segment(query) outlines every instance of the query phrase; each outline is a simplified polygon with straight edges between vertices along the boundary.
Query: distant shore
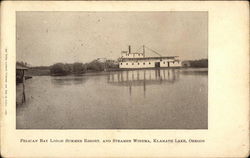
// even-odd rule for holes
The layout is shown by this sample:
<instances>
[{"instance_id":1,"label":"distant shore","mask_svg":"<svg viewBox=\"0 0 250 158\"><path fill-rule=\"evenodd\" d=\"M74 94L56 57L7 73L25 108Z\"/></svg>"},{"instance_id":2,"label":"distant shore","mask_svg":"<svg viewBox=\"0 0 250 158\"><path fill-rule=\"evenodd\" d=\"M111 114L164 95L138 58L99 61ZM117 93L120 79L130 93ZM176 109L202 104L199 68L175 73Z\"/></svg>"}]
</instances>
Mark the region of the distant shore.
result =
<instances>
[{"instance_id":1,"label":"distant shore","mask_svg":"<svg viewBox=\"0 0 250 158\"><path fill-rule=\"evenodd\" d=\"M125 68L119 68L119 64L114 61L104 62L99 62L95 60L89 63L57 63L50 66L44 66L28 67L28 69L25 74L27 76L64 76L73 75L78 76L90 74L98 74L107 72L118 71L129 71L133 70L150 69L171 69L175 68L182 69L188 69L192 68L196 69L201 68L208 68L208 59L202 59L198 60L188 60L182 61L182 67L166 67L154 68L156 67L150 68L129 68L123 69ZM17 66L19 63L23 64L23 62L17 62Z\"/></svg>"},{"instance_id":2,"label":"distant shore","mask_svg":"<svg viewBox=\"0 0 250 158\"><path fill-rule=\"evenodd\" d=\"M166 69L173 69L190 70L202 70L206 71L209 69L207 68L188 67L180 67L176 68L173 67L169 68L151 68L135 69L109 69L105 71L88 71L82 74L69 74L65 75L57 74L51 74L49 70L39 69L32 69L32 68L27 71L26 75L29 76L79 76L96 75L102 75L110 72L125 71L143 70L149 70Z\"/></svg>"}]
</instances>

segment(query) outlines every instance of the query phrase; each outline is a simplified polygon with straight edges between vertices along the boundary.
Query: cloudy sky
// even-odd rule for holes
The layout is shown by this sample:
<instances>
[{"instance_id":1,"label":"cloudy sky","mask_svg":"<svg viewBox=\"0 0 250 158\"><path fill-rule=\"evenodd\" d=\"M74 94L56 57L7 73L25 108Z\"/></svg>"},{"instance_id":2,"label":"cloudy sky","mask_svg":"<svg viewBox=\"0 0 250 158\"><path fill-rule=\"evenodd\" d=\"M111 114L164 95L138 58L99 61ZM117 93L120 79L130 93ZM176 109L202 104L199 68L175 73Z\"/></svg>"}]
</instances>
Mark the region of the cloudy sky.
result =
<instances>
[{"instance_id":1,"label":"cloudy sky","mask_svg":"<svg viewBox=\"0 0 250 158\"><path fill-rule=\"evenodd\" d=\"M131 45L132 51L136 51L141 45L145 45L150 48L158 52L164 56L169 56L173 55L180 56L182 60L207 58L208 40L208 31L207 12L17 12L16 23L17 57L17 61L24 61L34 66L42 66L51 65L57 62L69 63L76 62L88 62L98 58L102 58L117 59L120 55L122 50L127 50L128 45ZM146 51L146 56L157 56L149 51Z\"/></svg>"}]
</instances>

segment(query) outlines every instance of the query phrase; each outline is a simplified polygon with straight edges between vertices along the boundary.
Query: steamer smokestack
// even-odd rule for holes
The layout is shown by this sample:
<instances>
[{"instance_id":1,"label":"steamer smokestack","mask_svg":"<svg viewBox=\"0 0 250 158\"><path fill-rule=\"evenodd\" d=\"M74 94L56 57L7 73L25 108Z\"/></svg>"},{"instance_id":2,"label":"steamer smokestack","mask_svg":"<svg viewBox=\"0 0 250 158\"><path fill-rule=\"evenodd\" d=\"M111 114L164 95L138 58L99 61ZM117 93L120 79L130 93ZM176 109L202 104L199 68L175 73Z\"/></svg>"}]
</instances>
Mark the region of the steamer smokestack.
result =
<instances>
[{"instance_id":1,"label":"steamer smokestack","mask_svg":"<svg viewBox=\"0 0 250 158\"><path fill-rule=\"evenodd\" d=\"M130 55L131 52L131 46L129 44L128 49Z\"/></svg>"}]
</instances>

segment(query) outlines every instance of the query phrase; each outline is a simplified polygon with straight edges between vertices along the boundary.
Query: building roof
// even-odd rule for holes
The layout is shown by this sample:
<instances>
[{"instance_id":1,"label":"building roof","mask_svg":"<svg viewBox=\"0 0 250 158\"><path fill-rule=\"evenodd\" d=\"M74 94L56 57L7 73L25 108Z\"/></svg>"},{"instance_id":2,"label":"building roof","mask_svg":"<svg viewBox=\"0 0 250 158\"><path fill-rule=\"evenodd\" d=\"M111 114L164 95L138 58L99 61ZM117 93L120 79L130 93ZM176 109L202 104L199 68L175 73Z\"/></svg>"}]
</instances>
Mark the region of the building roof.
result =
<instances>
[{"instance_id":1,"label":"building roof","mask_svg":"<svg viewBox=\"0 0 250 158\"><path fill-rule=\"evenodd\" d=\"M179 56L164 56L160 57L150 57L136 58L123 58L125 57L121 58L119 59L125 61L132 60L148 60L157 59L155 60L162 59L175 59Z\"/></svg>"},{"instance_id":2,"label":"building roof","mask_svg":"<svg viewBox=\"0 0 250 158\"><path fill-rule=\"evenodd\" d=\"M27 70L28 68L23 66L17 65L16 64L16 69L19 70Z\"/></svg>"}]
</instances>

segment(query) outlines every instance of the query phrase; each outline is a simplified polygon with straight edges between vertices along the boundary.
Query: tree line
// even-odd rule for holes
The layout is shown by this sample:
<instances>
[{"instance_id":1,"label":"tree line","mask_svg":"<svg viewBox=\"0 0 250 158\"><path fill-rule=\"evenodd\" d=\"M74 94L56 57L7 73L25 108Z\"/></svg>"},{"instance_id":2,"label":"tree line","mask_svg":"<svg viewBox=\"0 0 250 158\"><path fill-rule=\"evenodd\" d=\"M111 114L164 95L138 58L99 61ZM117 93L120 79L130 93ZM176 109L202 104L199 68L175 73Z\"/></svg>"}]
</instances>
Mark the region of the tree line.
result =
<instances>
[{"instance_id":1,"label":"tree line","mask_svg":"<svg viewBox=\"0 0 250 158\"><path fill-rule=\"evenodd\" d=\"M74 74L79 75L83 74L87 72L96 72L103 71L109 69L115 69L119 67L118 63L117 63L113 60L108 60L104 62L101 62L97 60L93 60L92 62L86 63L74 62L76 63L56 63L50 66L43 66L29 67L27 63L22 61L18 61L17 60L16 65L23 66L29 68L27 72L25 73L28 75L34 75L38 76L45 75L67 75Z\"/></svg>"},{"instance_id":2,"label":"tree line","mask_svg":"<svg viewBox=\"0 0 250 158\"><path fill-rule=\"evenodd\" d=\"M87 72L93 72L104 71L105 69L118 68L118 65L113 62L105 61L107 62L100 62L95 60L89 63L80 63L78 62L70 64L66 63L57 63L50 66L50 71L51 75L61 75L78 74L83 74Z\"/></svg>"},{"instance_id":3,"label":"tree line","mask_svg":"<svg viewBox=\"0 0 250 158\"><path fill-rule=\"evenodd\" d=\"M187 60L182 62L182 66L185 67L200 68L208 68L208 59L202 59L198 60Z\"/></svg>"},{"instance_id":4,"label":"tree line","mask_svg":"<svg viewBox=\"0 0 250 158\"><path fill-rule=\"evenodd\" d=\"M28 65L26 62L21 61L17 61L17 65L23 66L25 67L29 67L29 68L26 74L29 75L33 76L33 75L37 76L50 75L68 75L72 74L79 75L83 74L87 72L98 72L106 70L115 69L119 68L119 65L113 60L108 60L104 62L101 62L97 60L93 60L92 62L86 63L74 62L76 63L56 63L50 66L44 66L30 67ZM208 59L202 59L200 60L187 60L182 62L182 66L184 67L203 68L207 68L208 66Z\"/></svg>"}]
</instances>

